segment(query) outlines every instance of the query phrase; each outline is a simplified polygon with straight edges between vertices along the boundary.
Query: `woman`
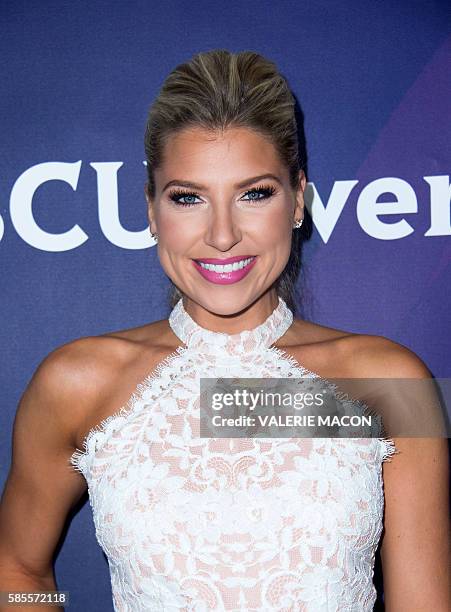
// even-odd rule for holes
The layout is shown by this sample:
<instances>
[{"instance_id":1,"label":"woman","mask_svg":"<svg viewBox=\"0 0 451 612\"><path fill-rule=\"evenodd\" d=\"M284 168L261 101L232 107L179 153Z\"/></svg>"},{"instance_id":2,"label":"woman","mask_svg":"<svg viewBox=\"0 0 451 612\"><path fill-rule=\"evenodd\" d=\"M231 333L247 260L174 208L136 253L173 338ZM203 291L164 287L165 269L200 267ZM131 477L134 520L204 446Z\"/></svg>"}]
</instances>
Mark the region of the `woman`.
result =
<instances>
[{"instance_id":1,"label":"woman","mask_svg":"<svg viewBox=\"0 0 451 612\"><path fill-rule=\"evenodd\" d=\"M20 402L15 425L13 463L1 507L3 590L54 589L51 558L67 514L89 485L97 536L109 562L116 611L223 610L372 611L376 596L372 580L374 556L384 526L382 553L386 610L392 612L448 609L447 577L447 443L441 439L399 439L394 441L382 438L219 439L198 437L200 377L393 377L430 378L430 372L413 352L382 337L348 333L294 318L293 288L304 209L305 175L301 166L293 97L274 64L255 53L219 50L200 54L171 72L150 112L146 133L148 183L145 190L151 231L158 242L159 260L176 289L169 319L96 337L81 338L57 349L42 362Z\"/></svg>"}]
</instances>

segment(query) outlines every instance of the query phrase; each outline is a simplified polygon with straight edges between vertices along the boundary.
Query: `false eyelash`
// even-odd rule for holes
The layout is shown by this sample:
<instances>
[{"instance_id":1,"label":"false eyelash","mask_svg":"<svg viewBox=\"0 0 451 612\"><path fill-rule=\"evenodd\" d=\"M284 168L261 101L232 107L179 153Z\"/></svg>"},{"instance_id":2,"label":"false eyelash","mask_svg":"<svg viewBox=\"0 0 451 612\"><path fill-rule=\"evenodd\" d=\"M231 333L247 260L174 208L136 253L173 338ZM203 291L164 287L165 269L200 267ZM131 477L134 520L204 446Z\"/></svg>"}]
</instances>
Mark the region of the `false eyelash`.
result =
<instances>
[{"instance_id":1,"label":"false eyelash","mask_svg":"<svg viewBox=\"0 0 451 612\"><path fill-rule=\"evenodd\" d=\"M249 193L256 192L260 192L264 194L264 198L258 198L253 201L257 201L266 199L270 197L275 194L276 189L272 186L268 186L262 185L257 187L256 187L246 191L244 195L248 195Z\"/></svg>"},{"instance_id":2,"label":"false eyelash","mask_svg":"<svg viewBox=\"0 0 451 612\"><path fill-rule=\"evenodd\" d=\"M187 203L179 202L177 198L186 197L199 197L195 192L191 192L185 191L179 189L175 189L169 193L169 198L173 201L179 206L189 207L197 205L197 203ZM245 196L253 192L261 192L264 196L253 201L265 200L275 194L276 189L272 186L268 186L262 185L257 187L256 187L249 190L244 193Z\"/></svg>"},{"instance_id":3,"label":"false eyelash","mask_svg":"<svg viewBox=\"0 0 451 612\"><path fill-rule=\"evenodd\" d=\"M177 204L177 205L186 207L193 206L197 205L197 203L189 203L177 202L178 198L183 197L189 196L198 197L197 193L185 191L179 189L175 189L169 193L169 198Z\"/></svg>"}]
</instances>

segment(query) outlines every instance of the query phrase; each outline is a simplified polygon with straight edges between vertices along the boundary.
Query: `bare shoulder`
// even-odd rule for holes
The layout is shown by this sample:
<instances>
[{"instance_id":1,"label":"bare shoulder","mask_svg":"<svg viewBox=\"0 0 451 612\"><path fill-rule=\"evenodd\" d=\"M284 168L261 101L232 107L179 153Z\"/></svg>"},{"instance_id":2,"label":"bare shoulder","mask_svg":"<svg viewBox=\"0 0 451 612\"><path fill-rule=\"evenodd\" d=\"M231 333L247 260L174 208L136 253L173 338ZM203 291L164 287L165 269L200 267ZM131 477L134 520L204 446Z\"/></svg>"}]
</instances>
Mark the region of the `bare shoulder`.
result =
<instances>
[{"instance_id":1,"label":"bare shoulder","mask_svg":"<svg viewBox=\"0 0 451 612\"><path fill-rule=\"evenodd\" d=\"M134 387L173 347L171 335L168 331L167 321L163 320L138 327L115 331L96 336L88 336L75 339L58 347L46 356L37 368L29 385L34 391L34 396L45 395L47 405L56 407L58 420L63 428L70 447L75 448L82 442L84 432L111 413L118 402L124 401L132 392Z\"/></svg>"},{"instance_id":2,"label":"bare shoulder","mask_svg":"<svg viewBox=\"0 0 451 612\"><path fill-rule=\"evenodd\" d=\"M304 360L310 360L313 370L330 377L369 378L430 378L432 375L426 365L417 354L407 347L383 336L377 335L355 333L340 329L320 325L312 322L296 319L287 347Z\"/></svg>"},{"instance_id":3,"label":"bare shoulder","mask_svg":"<svg viewBox=\"0 0 451 612\"><path fill-rule=\"evenodd\" d=\"M432 375L426 365L418 355L407 347L383 336L360 334L348 338L342 344L342 349L347 358L348 365L353 372L355 376L381 378L430 378Z\"/></svg>"}]
</instances>

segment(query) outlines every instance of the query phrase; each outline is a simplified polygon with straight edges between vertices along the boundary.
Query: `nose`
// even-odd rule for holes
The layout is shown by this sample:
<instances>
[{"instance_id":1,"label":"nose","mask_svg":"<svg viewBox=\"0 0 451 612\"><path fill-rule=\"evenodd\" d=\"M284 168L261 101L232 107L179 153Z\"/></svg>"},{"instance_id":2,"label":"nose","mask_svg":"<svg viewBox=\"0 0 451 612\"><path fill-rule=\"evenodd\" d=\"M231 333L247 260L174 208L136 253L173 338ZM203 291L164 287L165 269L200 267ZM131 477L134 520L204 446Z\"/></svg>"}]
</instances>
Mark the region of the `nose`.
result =
<instances>
[{"instance_id":1,"label":"nose","mask_svg":"<svg viewBox=\"0 0 451 612\"><path fill-rule=\"evenodd\" d=\"M210 246L219 251L224 252L230 251L234 246L242 240L242 233L233 210L228 206L217 205L210 208L210 213L207 226L205 231L204 238L205 243Z\"/></svg>"}]
</instances>

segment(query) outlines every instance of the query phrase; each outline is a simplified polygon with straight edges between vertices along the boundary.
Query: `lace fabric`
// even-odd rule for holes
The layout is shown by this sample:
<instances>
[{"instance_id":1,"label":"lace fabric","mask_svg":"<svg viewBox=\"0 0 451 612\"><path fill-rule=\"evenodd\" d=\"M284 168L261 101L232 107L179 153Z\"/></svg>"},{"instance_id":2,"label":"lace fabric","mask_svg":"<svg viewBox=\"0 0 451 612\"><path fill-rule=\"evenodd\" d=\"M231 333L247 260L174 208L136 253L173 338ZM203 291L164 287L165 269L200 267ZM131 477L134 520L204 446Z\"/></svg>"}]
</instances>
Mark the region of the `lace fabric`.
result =
<instances>
[{"instance_id":1,"label":"lace fabric","mask_svg":"<svg viewBox=\"0 0 451 612\"><path fill-rule=\"evenodd\" d=\"M393 441L385 438L199 438L199 377L288 378L320 378L281 350L271 346L291 326L294 316L280 297L278 306L266 320L256 328L229 335L201 328L186 312L181 299L170 313L169 325L184 345L171 354L139 385L127 404L88 433L81 450L77 449L68 461L86 478L97 540L107 557L110 570L114 609L118 612L226 611L231 612L364 612L372 610L377 596L373 581L375 554L382 533L384 502L382 466L396 451Z\"/></svg>"}]
</instances>

